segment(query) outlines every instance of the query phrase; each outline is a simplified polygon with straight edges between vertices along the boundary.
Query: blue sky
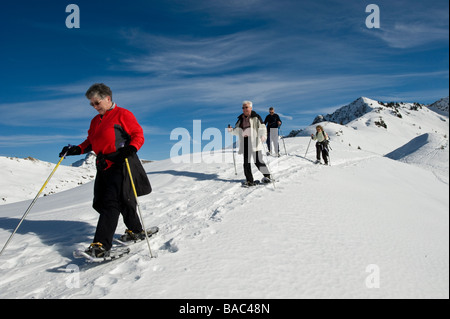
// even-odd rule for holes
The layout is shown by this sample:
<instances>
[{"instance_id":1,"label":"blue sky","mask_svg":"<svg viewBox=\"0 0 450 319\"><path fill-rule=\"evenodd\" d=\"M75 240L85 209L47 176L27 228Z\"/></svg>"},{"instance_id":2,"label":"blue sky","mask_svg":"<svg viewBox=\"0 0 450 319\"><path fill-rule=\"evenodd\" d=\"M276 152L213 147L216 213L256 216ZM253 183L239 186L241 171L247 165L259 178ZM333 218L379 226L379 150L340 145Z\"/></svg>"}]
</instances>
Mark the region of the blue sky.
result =
<instances>
[{"instance_id":1,"label":"blue sky","mask_svg":"<svg viewBox=\"0 0 450 319\"><path fill-rule=\"evenodd\" d=\"M202 131L212 127L223 131L227 124L234 124L241 111L241 101L252 100L256 111L265 117L269 106L274 106L283 120L283 133L309 125L317 114L326 114L362 96L387 102L396 101L430 103L449 95L449 4L447 0L423 1L365 1L231 0L119 1L115 0L27 1L2 2L0 12L0 88L0 156L33 157L57 163L59 152L64 145L81 143L85 139L90 120L97 114L83 95L92 83L103 82L113 88L113 101L133 112L144 129L146 142L139 153L141 158L152 160L169 158L171 148L177 141L170 141L170 133L181 126L192 132L193 120L202 120ZM376 3L380 9L380 29L366 28L366 5ZM80 7L80 29L66 28L66 6L73 3ZM67 159L64 164L69 164L80 157ZM224 135L224 143L230 138Z\"/></svg>"}]
</instances>

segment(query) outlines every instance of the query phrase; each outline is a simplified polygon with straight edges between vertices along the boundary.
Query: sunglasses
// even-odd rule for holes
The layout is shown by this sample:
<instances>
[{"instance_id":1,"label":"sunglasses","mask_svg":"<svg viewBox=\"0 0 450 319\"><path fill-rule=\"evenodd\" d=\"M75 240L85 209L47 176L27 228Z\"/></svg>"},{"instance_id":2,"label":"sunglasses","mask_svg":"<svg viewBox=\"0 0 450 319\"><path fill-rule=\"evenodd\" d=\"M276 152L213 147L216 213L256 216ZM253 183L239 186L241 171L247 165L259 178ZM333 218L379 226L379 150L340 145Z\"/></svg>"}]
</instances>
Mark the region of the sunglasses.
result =
<instances>
[{"instance_id":1,"label":"sunglasses","mask_svg":"<svg viewBox=\"0 0 450 319\"><path fill-rule=\"evenodd\" d=\"M101 102L103 99L101 99L101 100L93 102L90 103L90 105L94 107L95 106L99 106Z\"/></svg>"}]
</instances>

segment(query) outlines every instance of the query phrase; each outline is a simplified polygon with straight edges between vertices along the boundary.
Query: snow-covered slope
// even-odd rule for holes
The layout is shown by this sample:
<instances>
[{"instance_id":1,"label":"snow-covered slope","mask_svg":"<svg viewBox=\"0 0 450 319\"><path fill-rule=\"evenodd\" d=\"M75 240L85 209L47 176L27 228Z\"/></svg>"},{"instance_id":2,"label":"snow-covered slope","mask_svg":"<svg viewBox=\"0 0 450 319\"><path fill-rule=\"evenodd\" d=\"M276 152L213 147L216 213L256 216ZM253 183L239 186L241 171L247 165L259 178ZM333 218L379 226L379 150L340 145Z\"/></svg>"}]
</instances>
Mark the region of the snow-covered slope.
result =
<instances>
[{"instance_id":1,"label":"snow-covered slope","mask_svg":"<svg viewBox=\"0 0 450 319\"><path fill-rule=\"evenodd\" d=\"M0 205L34 198L54 168L55 164L44 162L31 158L22 159L9 157L0 157L1 177ZM47 196L61 191L68 190L91 181L95 178L95 168L89 167L78 168L61 165L58 169L58 174L54 176L43 192L43 196Z\"/></svg>"},{"instance_id":2,"label":"snow-covered slope","mask_svg":"<svg viewBox=\"0 0 450 319\"><path fill-rule=\"evenodd\" d=\"M231 150L224 150L213 154L217 160L199 164L177 163L168 160L144 164L155 192L139 199L146 224L160 226L160 233L149 242L158 258L150 259L146 243L133 245L133 254L113 262L92 267L72 258L73 249L91 243L98 215L91 207L93 182L88 183L76 188L39 199L0 260L0 298L311 298L449 298L449 230L448 139L439 130L448 128L448 119L438 115L427 116L424 109L414 127L412 120L397 122L385 117L389 129L365 125L372 117L353 120L346 126L328 122L324 123L332 139L331 166L314 166L315 152L313 142L305 156L310 139L307 135L314 130L314 126L308 127L297 137L285 139L288 156L266 158L273 174L279 180L278 184L246 189L239 185L243 178L242 157L238 156L238 176L235 177ZM29 205L29 201L0 206L0 244L5 242ZM369 139L375 139L377 133L381 142L362 144ZM29 177L28 183L42 181L36 177ZM117 234L125 229L120 221ZM261 174L254 169L255 178L261 178Z\"/></svg>"},{"instance_id":3,"label":"snow-covered slope","mask_svg":"<svg viewBox=\"0 0 450 319\"><path fill-rule=\"evenodd\" d=\"M447 184L449 183L449 179L448 162L449 164L448 139L439 134L433 133L426 133L415 138L403 146L386 155L386 157L422 167L434 173L436 177L442 179Z\"/></svg>"}]
</instances>

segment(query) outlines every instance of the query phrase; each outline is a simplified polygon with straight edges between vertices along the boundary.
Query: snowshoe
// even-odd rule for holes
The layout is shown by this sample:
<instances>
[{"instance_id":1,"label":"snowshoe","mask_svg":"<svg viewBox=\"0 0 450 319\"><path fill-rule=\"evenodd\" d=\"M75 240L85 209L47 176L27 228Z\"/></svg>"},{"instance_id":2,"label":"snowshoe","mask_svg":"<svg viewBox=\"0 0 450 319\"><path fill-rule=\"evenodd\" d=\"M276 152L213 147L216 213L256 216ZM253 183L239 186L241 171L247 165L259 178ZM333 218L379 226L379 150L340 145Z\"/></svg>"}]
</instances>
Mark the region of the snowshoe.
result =
<instances>
[{"instance_id":1,"label":"snowshoe","mask_svg":"<svg viewBox=\"0 0 450 319\"><path fill-rule=\"evenodd\" d=\"M103 246L103 244L99 243L92 243L85 251L86 254L94 258L102 258L109 257L110 253L110 251L107 251Z\"/></svg>"},{"instance_id":2,"label":"snowshoe","mask_svg":"<svg viewBox=\"0 0 450 319\"><path fill-rule=\"evenodd\" d=\"M145 233L146 232L142 231L138 233L134 233L130 230L126 230L124 235L122 235L119 239L120 242L127 243L131 243L131 242L135 243L140 241L145 240ZM155 226L147 230L147 235L150 237L155 234L159 231L159 228Z\"/></svg>"},{"instance_id":3,"label":"snowshoe","mask_svg":"<svg viewBox=\"0 0 450 319\"><path fill-rule=\"evenodd\" d=\"M259 181L245 181L247 182L242 182L242 187L246 187L247 188L255 186L259 184Z\"/></svg>"},{"instance_id":4,"label":"snowshoe","mask_svg":"<svg viewBox=\"0 0 450 319\"><path fill-rule=\"evenodd\" d=\"M78 249L73 252L74 258L84 258L87 262L92 263L100 263L114 260L125 256L130 253L130 248L126 247L120 247L112 248L111 250L107 251L103 248L101 244L97 243L93 243L87 250Z\"/></svg>"},{"instance_id":5,"label":"snowshoe","mask_svg":"<svg viewBox=\"0 0 450 319\"><path fill-rule=\"evenodd\" d=\"M261 179L261 183L266 184L274 182L274 181L271 177L267 176L266 176Z\"/></svg>"}]
</instances>

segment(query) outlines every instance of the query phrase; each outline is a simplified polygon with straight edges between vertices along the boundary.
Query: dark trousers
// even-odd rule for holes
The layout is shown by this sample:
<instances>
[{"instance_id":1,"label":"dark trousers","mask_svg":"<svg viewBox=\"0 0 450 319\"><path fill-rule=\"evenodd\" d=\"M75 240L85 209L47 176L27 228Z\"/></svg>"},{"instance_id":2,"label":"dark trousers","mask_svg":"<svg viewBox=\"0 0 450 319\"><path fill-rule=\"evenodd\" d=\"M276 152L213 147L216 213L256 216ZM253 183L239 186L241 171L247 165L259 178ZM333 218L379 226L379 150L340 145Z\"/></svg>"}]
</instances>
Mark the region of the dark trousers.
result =
<instances>
[{"instance_id":1,"label":"dark trousers","mask_svg":"<svg viewBox=\"0 0 450 319\"><path fill-rule=\"evenodd\" d=\"M132 207L123 200L123 191L122 187L123 183L123 171L121 167L114 166L104 171L99 171L97 174L97 179L102 179L100 181L102 189L97 210L100 214L94 239L94 243L98 242L102 243L104 248L108 250L112 248L113 237L117 227L120 214L122 214L125 225L130 230L136 233L141 232L143 229L136 211L136 207Z\"/></svg>"},{"instance_id":2,"label":"dark trousers","mask_svg":"<svg viewBox=\"0 0 450 319\"><path fill-rule=\"evenodd\" d=\"M249 143L249 138L244 136L244 165L243 163L245 177L248 182L254 182L251 166L251 159L253 158L255 164L259 171L266 177L270 177L270 175L266 165L263 160L262 151L254 152L250 152L251 146Z\"/></svg>"},{"instance_id":3,"label":"dark trousers","mask_svg":"<svg viewBox=\"0 0 450 319\"><path fill-rule=\"evenodd\" d=\"M322 142L317 142L316 145L316 159L320 161L322 154L323 160L324 158L325 163L328 163L328 149L326 145Z\"/></svg>"}]
</instances>

